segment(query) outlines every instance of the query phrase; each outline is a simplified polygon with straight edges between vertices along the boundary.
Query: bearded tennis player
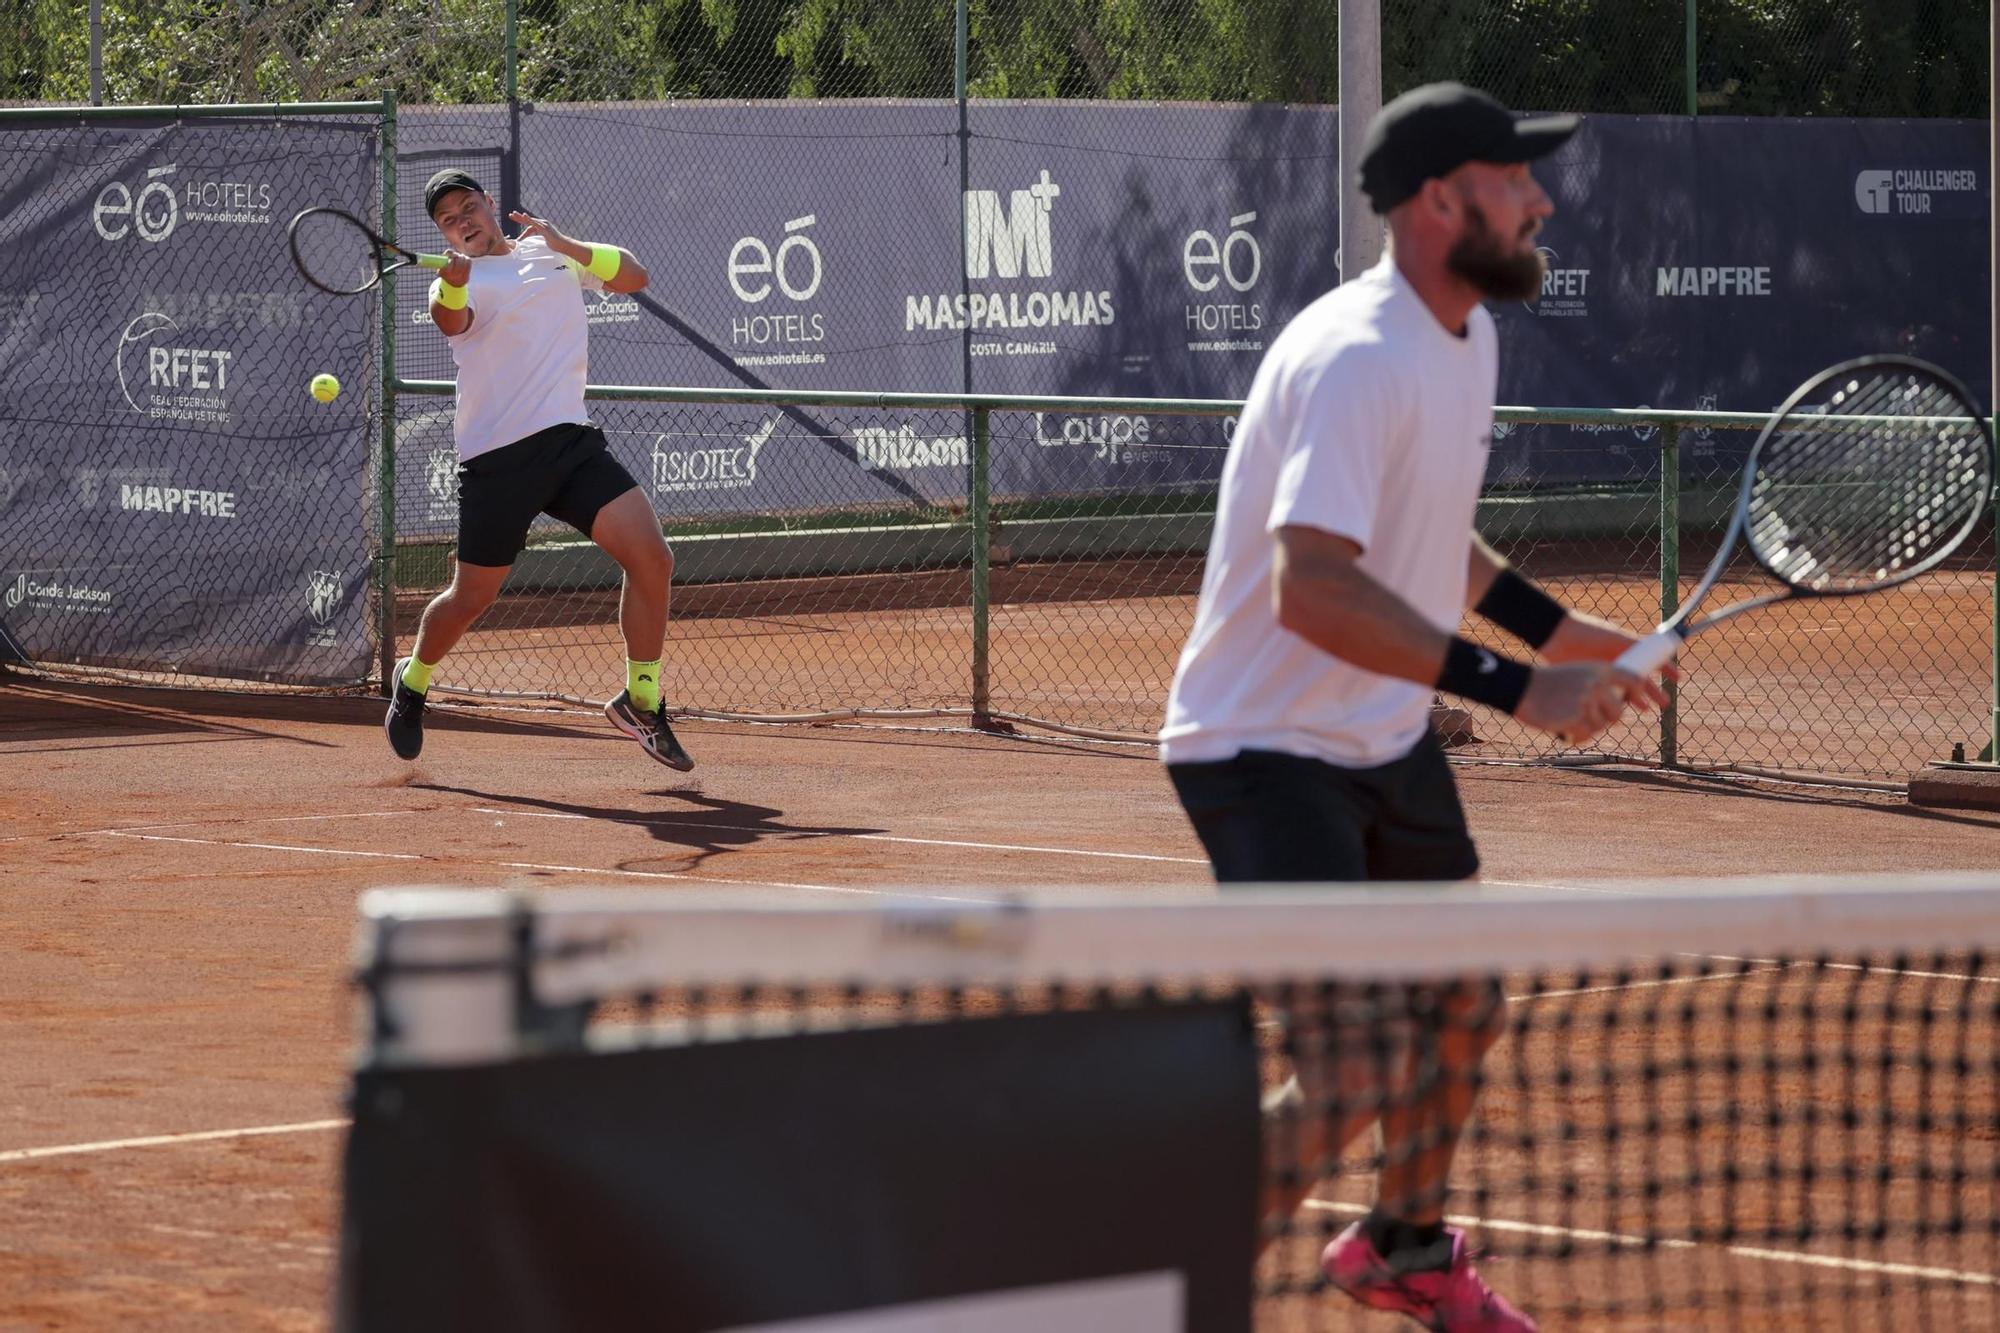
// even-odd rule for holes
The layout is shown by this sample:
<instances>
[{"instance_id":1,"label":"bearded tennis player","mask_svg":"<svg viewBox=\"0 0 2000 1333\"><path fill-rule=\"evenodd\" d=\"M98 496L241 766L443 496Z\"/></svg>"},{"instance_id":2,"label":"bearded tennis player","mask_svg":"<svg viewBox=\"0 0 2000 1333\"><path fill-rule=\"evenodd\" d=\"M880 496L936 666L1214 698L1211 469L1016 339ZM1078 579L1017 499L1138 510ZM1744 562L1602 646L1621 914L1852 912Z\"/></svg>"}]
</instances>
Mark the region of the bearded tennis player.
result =
<instances>
[{"instance_id":1,"label":"bearded tennis player","mask_svg":"<svg viewBox=\"0 0 2000 1333\"><path fill-rule=\"evenodd\" d=\"M1496 556L1472 530L1491 439L1497 376L1496 328L1483 300L1527 300L1539 292L1544 268L1534 238L1554 207L1528 167L1573 135L1575 116L1518 119L1485 93L1440 83L1395 98L1369 127L1359 183L1391 235L1383 261L1305 308L1274 342L1256 374L1221 476L1218 514L1191 636L1179 660L1161 740L1170 778L1221 882L1449 881L1475 876L1479 863L1451 772L1427 719L1434 690L1493 707L1577 744L1613 726L1628 709L1663 705L1659 686L1609 665L1638 635L1570 610ZM1394 1058L1299 1069L1271 1109L1307 1107L1295 1161L1324 1162L1379 1117L1383 1164L1372 1211L1328 1244L1321 1265L1332 1283L1365 1306L1403 1313L1439 1333L1522 1333L1537 1326L1480 1279L1459 1230L1444 1224L1445 1176L1471 1106L1477 1064L1500 1030L1491 990L1467 985L1434 993L1435 1031L1402 1036ZM1538 666L1476 645L1457 632L1469 608L1540 653ZM1312 1171L1266 1207L1282 1217L1314 1184ZM1414 1073L1426 1059L1436 1073L1419 1087Z\"/></svg>"},{"instance_id":2,"label":"bearded tennis player","mask_svg":"<svg viewBox=\"0 0 2000 1333\"><path fill-rule=\"evenodd\" d=\"M623 572L619 621L628 657L625 688L604 706L607 718L660 763L684 772L694 765L667 722L659 681L674 562L651 504L586 414L587 330L584 291L632 293L645 288L648 273L622 247L574 241L546 220L515 211L519 237L506 237L494 200L464 171L444 170L427 182L426 207L448 244L448 262L430 289L430 317L447 339L458 370L455 427L460 487L458 558L452 584L425 608L411 657L400 661L384 729L397 756L414 760L422 749L425 702L434 671L466 631L495 601L537 515L546 513L578 529L617 562Z\"/></svg>"}]
</instances>

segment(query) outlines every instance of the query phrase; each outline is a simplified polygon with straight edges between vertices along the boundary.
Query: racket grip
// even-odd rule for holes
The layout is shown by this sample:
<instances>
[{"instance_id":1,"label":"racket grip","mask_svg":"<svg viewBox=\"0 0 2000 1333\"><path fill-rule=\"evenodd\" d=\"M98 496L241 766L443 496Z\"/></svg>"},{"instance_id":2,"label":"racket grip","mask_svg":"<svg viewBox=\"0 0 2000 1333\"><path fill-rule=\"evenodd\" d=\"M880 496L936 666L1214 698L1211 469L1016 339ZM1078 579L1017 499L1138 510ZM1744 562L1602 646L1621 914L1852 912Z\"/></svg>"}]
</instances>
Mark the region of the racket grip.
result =
<instances>
[{"instance_id":1,"label":"racket grip","mask_svg":"<svg viewBox=\"0 0 2000 1333\"><path fill-rule=\"evenodd\" d=\"M421 267L434 270L441 270L448 265L449 261L446 256L429 254L417 254L416 259L417 264Z\"/></svg>"},{"instance_id":2,"label":"racket grip","mask_svg":"<svg viewBox=\"0 0 2000 1333\"><path fill-rule=\"evenodd\" d=\"M1617 658L1615 664L1618 668L1640 676L1650 676L1673 659L1686 641L1676 629L1662 629L1636 642Z\"/></svg>"}]
</instances>

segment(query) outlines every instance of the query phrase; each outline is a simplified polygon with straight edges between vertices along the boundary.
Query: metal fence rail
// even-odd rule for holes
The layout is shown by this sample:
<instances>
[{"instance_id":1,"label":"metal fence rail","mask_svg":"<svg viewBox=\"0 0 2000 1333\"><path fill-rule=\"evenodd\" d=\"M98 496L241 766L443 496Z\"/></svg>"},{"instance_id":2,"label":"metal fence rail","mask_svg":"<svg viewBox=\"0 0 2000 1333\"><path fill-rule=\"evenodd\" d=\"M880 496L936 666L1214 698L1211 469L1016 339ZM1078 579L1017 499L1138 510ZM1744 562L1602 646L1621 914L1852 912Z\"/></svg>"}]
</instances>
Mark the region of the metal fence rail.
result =
<instances>
[{"instance_id":1,"label":"metal fence rail","mask_svg":"<svg viewBox=\"0 0 2000 1333\"><path fill-rule=\"evenodd\" d=\"M1152 735L1191 615L1213 513L1215 479L1239 403L1227 401L594 386L589 393L616 449L659 431L727 439L742 408L771 408L765 452L826 481L827 501L788 513L747 515L683 510L670 493L654 493L679 564L667 669L671 704L697 715L771 720L927 716L1139 740ZM1957 745L1988 746L1996 723L1994 547L1990 530L1957 566L1881 597L1792 605L1690 645L1685 686L1662 716L1626 723L1579 756L1495 714L1479 716L1477 755L1527 759L1618 757L1693 769L1813 773L1892 783ZM1495 433L1530 424L1577 426L1576 447L1623 456L1630 469L1620 481L1562 486L1502 480L1483 496L1478 524L1495 546L1579 609L1640 628L1669 617L1711 556L1758 413L1501 407ZM452 657L438 679L446 693L581 701L601 692L616 661L615 568L573 533L548 527L523 556L507 594L480 628L480 650ZM921 491L877 504L840 499L833 482L863 463L826 446L865 436L871 419L892 420L913 439L964 439L963 463ZM449 568L443 539L410 539L397 550L383 641L393 645ZM1108 471L1127 467L1134 481L1071 495L1019 495L1004 484L1053 449L1092 449ZM447 381L398 380L400 450L443 419L406 410L416 401L453 391ZM1729 570L1723 587L1757 576L1746 558Z\"/></svg>"}]
</instances>

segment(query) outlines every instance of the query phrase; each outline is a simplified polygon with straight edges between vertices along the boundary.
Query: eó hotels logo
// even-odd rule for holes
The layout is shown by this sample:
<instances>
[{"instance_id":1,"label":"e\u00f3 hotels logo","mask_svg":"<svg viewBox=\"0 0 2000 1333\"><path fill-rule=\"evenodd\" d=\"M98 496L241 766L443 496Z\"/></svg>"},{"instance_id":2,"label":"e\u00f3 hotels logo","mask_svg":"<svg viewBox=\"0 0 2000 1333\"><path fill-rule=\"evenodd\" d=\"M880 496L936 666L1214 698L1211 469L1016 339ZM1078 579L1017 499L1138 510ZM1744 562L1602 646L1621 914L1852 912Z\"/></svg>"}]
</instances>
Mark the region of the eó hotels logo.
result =
<instances>
[{"instance_id":1,"label":"e\u00f3 hotels logo","mask_svg":"<svg viewBox=\"0 0 2000 1333\"><path fill-rule=\"evenodd\" d=\"M91 216L96 233L105 241L117 241L134 232L144 241L157 243L171 236L179 220L179 208L172 184L163 179L179 170L176 164L148 169L146 183L136 194L123 182L115 181L102 187L93 205Z\"/></svg>"}]
</instances>

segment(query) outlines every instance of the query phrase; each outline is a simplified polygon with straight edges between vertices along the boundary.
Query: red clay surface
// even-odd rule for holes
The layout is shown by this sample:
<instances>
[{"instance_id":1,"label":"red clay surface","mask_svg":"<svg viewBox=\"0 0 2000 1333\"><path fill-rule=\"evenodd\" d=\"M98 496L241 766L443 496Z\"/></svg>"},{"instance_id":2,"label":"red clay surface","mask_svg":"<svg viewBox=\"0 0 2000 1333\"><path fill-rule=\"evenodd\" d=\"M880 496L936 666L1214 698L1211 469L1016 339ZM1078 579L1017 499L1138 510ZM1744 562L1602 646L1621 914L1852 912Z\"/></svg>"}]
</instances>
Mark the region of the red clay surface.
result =
<instances>
[{"instance_id":1,"label":"red clay surface","mask_svg":"<svg viewBox=\"0 0 2000 1333\"><path fill-rule=\"evenodd\" d=\"M0 677L0 882L8 907L0 967L0 1328L307 1329L324 1325L333 1246L341 1091L353 1041L347 974L360 892L384 884L596 886L758 884L816 899L835 891L1052 885L1190 887L1207 881L1197 845L1150 753L950 734L687 724L681 730L701 766L685 778L657 767L587 714L557 724L451 711L436 717L424 759L405 766L387 752L378 702L131 691ZM1490 879L1575 885L1621 875L1991 868L2000 817L1923 811L1879 798L1633 773L1469 766L1458 772ZM268 1134L50 1153L132 1138L252 1129ZM1383 1328L1340 1307L1323 1326Z\"/></svg>"}]
</instances>

